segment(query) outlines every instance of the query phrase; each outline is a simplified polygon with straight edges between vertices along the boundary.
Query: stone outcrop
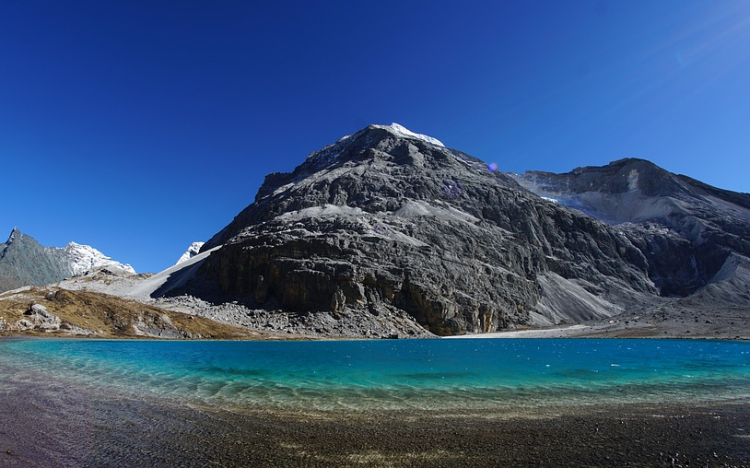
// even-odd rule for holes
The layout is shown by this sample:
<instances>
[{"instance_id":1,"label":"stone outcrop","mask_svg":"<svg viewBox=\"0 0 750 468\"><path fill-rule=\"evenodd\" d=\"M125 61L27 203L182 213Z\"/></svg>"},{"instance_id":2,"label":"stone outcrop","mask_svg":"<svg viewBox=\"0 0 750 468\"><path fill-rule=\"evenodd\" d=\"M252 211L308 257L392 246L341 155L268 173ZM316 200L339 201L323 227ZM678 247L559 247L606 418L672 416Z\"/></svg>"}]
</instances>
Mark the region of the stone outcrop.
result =
<instances>
[{"instance_id":1,"label":"stone outcrop","mask_svg":"<svg viewBox=\"0 0 750 468\"><path fill-rule=\"evenodd\" d=\"M49 312L43 305L37 304L31 304L26 312L24 312L24 318L16 322L16 328L18 331L33 330L45 331L46 332L59 330L62 323L61 319L57 316Z\"/></svg>"}]
</instances>

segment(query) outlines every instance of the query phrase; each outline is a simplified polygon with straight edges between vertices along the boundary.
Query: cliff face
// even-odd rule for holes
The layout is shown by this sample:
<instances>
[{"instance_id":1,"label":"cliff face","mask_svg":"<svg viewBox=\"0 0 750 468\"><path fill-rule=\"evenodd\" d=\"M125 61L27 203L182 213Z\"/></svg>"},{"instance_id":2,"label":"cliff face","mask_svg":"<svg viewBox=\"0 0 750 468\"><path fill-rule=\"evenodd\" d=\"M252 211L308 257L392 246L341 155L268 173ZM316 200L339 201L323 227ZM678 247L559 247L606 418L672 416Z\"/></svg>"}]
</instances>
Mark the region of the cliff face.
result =
<instances>
[{"instance_id":1,"label":"cliff face","mask_svg":"<svg viewBox=\"0 0 750 468\"><path fill-rule=\"evenodd\" d=\"M203 252L223 244L202 263L193 279L163 288L170 295L188 294L215 302L238 301L250 308L310 314L328 314L335 318L407 314L427 330L440 335L495 331L521 324L602 319L654 297L659 293L649 275L649 259L628 234L592 217L548 201L522 188L509 176L489 170L483 162L441 145L438 141L391 126L370 126L313 154L291 173L269 175L252 203L202 248Z\"/></svg>"}]
</instances>

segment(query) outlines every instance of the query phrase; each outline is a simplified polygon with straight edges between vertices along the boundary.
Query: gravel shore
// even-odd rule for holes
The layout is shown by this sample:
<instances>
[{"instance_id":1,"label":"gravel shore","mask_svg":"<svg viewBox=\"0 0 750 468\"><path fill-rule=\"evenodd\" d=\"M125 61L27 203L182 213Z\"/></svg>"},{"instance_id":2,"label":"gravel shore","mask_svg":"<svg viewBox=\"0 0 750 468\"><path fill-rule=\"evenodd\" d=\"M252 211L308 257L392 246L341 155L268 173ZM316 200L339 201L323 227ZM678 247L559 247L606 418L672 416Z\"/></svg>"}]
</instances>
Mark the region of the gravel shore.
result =
<instances>
[{"instance_id":1,"label":"gravel shore","mask_svg":"<svg viewBox=\"0 0 750 468\"><path fill-rule=\"evenodd\" d=\"M545 409L516 414L487 413L462 414L419 411L363 412L292 412L234 409L200 406L176 401L137 398L103 393L93 388L76 388L36 374L0 383L0 467L136 467L385 466L466 467L493 466L750 466L750 402L744 401L694 406L661 405L655 406L635 405Z\"/></svg>"}]
</instances>

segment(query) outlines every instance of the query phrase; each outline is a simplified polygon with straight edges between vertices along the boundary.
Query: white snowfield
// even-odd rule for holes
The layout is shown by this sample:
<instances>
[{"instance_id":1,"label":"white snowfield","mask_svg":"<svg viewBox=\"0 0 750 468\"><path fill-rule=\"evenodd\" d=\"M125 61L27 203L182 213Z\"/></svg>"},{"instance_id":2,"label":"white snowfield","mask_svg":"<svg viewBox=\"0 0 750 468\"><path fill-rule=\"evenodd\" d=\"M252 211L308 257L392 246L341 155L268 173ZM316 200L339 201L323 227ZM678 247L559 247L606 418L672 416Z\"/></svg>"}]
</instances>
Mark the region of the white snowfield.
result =
<instances>
[{"instance_id":1,"label":"white snowfield","mask_svg":"<svg viewBox=\"0 0 750 468\"><path fill-rule=\"evenodd\" d=\"M135 274L136 272L132 266L128 264L123 264L112 259L91 246L78 244L73 242L62 248L72 261L71 267L73 275L79 275L100 267L113 268L123 270L130 273Z\"/></svg>"},{"instance_id":2,"label":"white snowfield","mask_svg":"<svg viewBox=\"0 0 750 468\"><path fill-rule=\"evenodd\" d=\"M175 264L178 265L190 259L199 254L200 250L204 244L204 242L193 242L187 250L186 250Z\"/></svg>"}]
</instances>

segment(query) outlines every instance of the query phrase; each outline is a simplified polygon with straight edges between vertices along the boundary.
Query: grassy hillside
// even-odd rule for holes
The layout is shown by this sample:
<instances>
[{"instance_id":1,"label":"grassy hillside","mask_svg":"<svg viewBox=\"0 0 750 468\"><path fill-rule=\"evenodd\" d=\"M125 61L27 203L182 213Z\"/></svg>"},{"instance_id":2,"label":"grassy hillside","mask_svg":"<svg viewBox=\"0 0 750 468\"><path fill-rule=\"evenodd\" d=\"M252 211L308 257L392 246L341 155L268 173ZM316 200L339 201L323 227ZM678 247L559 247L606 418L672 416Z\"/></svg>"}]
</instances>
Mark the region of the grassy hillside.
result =
<instances>
[{"instance_id":1,"label":"grassy hillside","mask_svg":"<svg viewBox=\"0 0 750 468\"><path fill-rule=\"evenodd\" d=\"M0 334L58 336L86 336L108 338L149 338L196 339L252 339L275 338L271 335L235 327L204 318L167 310L150 305L105 294L83 291L72 291L56 288L31 288L20 292L0 294ZM39 315L40 306L53 317L46 318ZM59 323L54 317L59 317Z\"/></svg>"}]
</instances>

